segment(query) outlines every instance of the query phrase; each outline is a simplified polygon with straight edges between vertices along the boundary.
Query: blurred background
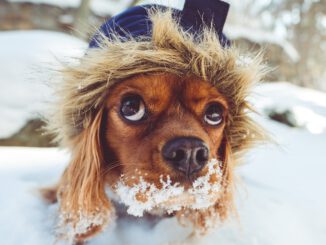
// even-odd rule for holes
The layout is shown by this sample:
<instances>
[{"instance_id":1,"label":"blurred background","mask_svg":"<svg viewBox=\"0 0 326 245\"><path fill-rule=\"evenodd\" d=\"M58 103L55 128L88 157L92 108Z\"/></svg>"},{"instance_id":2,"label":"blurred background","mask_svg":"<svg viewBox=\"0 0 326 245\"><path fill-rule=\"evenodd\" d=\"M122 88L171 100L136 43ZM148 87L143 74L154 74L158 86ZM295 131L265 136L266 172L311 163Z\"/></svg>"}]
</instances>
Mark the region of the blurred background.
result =
<instances>
[{"instance_id":1,"label":"blurred background","mask_svg":"<svg viewBox=\"0 0 326 245\"><path fill-rule=\"evenodd\" d=\"M0 0L0 29L1 55L0 59L2 66L0 80L1 89L0 110L1 114L0 125L0 145L50 146L49 138L40 136L38 130L42 125L38 115L31 115L39 110L39 105L35 111L32 104L40 102L42 98L48 98L47 89L39 85L49 78L45 78L56 58L61 61L66 57L77 55L78 50L84 50L92 32L105 20L127 8L134 5L154 2L181 8L183 8L184 0L166 1L113 0ZM265 79L269 82L285 81L292 84L322 91L326 91L326 2L322 0L244 0L240 1L230 0L231 7L226 23L225 32L235 45L250 51L264 50L266 63L273 69ZM39 91L37 95L30 96L21 104L29 108L29 113L19 111L25 115L16 119L18 108L17 102L7 101L14 98L12 93L18 90L22 92L25 99L27 91ZM291 126L298 126L298 122L294 122L292 112L287 109L281 112L271 111L267 113L269 117ZM13 111L8 110L8 106L13 106ZM18 122L23 117L25 122ZM43 69L46 64L48 69Z\"/></svg>"},{"instance_id":2,"label":"blurred background","mask_svg":"<svg viewBox=\"0 0 326 245\"><path fill-rule=\"evenodd\" d=\"M326 0L229 0L231 5L224 32L235 45L248 52L263 50L265 63L273 69L262 84L256 87L249 99L259 114L253 116L270 134L277 143L254 148L246 157L244 163L237 171L244 185L239 184L236 193L239 218L240 222L228 223L211 235L185 244L282 245L294 244L299 245L326 245L326 177L326 76ZM69 153L57 149L49 137L42 133L42 115L48 111L47 102L53 100L52 81L56 79L56 71L64 63L74 61L74 57L82 56L87 48L91 32L108 18L135 4L158 3L182 9L185 0L138 1L134 0L0 0L0 223L7 224L0 228L0 235L5 244L53 244L53 208L47 206L30 193L30 189L55 183L69 160ZM182 230L172 218L152 228L131 224L117 233L108 233L90 244L173 244L168 242L185 239L187 232Z\"/></svg>"}]
</instances>

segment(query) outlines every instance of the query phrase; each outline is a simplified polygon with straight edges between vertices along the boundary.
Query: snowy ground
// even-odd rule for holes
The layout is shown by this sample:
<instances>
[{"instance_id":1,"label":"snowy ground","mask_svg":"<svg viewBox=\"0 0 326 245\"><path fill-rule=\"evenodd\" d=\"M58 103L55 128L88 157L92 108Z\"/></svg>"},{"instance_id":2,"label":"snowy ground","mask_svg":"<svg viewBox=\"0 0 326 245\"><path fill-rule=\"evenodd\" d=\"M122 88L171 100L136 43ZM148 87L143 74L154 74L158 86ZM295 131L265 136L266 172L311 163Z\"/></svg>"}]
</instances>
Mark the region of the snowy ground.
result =
<instances>
[{"instance_id":1,"label":"snowy ground","mask_svg":"<svg viewBox=\"0 0 326 245\"><path fill-rule=\"evenodd\" d=\"M67 57L76 57L82 53L86 46L84 42L65 34L47 31L10 31L6 32L0 32L0 87L0 138L5 138L10 136L17 132L30 119L37 118L44 107L44 103L48 100L51 93L49 83L54 71L61 62L67 61Z\"/></svg>"},{"instance_id":2,"label":"snowy ground","mask_svg":"<svg viewBox=\"0 0 326 245\"><path fill-rule=\"evenodd\" d=\"M247 245L251 244L282 245L294 244L299 245L313 244L318 245L326 244L326 213L325 209L326 201L325 181L326 158L323 152L326 142L326 133L312 134L305 130L292 129L262 118L261 122L276 136L280 146L266 146L251 152L247 159L247 164L238 169L237 174L242 177L242 182L239 182L237 195L240 220L233 219L208 236L191 240L185 240L189 231L179 226L174 219L163 220L152 228L145 224L120 222L116 227L112 227L90 242L91 245L118 244L137 244L141 245L166 244L227 244ZM68 159L68 153L56 149L18 148L0 147L0 215L2 244L8 245L27 244L39 245L50 244L54 241L54 228L53 223L56 205L48 206L41 202L35 193L36 188L49 184L54 183L62 171Z\"/></svg>"},{"instance_id":3,"label":"snowy ground","mask_svg":"<svg viewBox=\"0 0 326 245\"><path fill-rule=\"evenodd\" d=\"M324 176L326 171L326 157L323 151L326 145L326 94L312 90L300 88L286 83L275 84L264 84L256 89L256 93L252 101L262 114L272 108L277 111L290 110L301 128L291 128L264 118L257 118L265 128L269 130L279 145L268 145L251 151L246 160L246 164L238 168L237 174L243 180L238 182L237 203L239 214L239 220L233 219L208 236L187 241L188 230L179 226L174 219L163 220L153 227L145 223L120 221L115 227L111 227L89 243L92 245L117 244L143 245L168 244L185 244L262 245L286 245L290 244L301 245L326 245L326 180ZM34 148L0 147L0 229L1 245L36 245L53 244L55 240L53 222L57 205L47 206L37 196L35 191L38 187L54 183L59 177L70 156L67 152L53 148ZM38 74L33 67L41 62L49 65L48 54L52 53L61 57L80 54L85 44L77 40L62 34L47 32L8 32L0 34L0 59L1 63L0 72L0 138L17 128L40 109L39 104L50 92L33 80L35 74L44 80L44 70Z\"/></svg>"}]
</instances>

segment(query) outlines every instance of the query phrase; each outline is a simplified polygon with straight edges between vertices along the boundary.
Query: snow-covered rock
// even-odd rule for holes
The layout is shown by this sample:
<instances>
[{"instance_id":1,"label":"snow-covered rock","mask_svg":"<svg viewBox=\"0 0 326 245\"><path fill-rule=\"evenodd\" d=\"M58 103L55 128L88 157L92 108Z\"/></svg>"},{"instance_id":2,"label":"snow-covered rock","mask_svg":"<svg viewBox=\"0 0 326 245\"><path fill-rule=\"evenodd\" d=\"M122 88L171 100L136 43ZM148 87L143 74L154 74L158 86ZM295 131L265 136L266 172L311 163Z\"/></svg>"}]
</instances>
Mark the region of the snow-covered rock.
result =
<instances>
[{"instance_id":1,"label":"snow-covered rock","mask_svg":"<svg viewBox=\"0 0 326 245\"><path fill-rule=\"evenodd\" d=\"M255 92L252 97L252 102L261 114L269 115L271 112L282 113L287 112L291 118L290 119L296 127L306 128L310 132L316 134L321 133L326 131L326 94L312 89L300 87L286 82L276 82L274 83L266 83L256 87Z\"/></svg>"},{"instance_id":2,"label":"snow-covered rock","mask_svg":"<svg viewBox=\"0 0 326 245\"><path fill-rule=\"evenodd\" d=\"M282 37L273 32L245 26L241 25L227 24L224 29L226 36L232 40L242 39L246 39L254 43L262 45L275 45L281 48L284 52L290 59L294 63L299 61L300 57L299 53L293 45L288 41Z\"/></svg>"}]
</instances>

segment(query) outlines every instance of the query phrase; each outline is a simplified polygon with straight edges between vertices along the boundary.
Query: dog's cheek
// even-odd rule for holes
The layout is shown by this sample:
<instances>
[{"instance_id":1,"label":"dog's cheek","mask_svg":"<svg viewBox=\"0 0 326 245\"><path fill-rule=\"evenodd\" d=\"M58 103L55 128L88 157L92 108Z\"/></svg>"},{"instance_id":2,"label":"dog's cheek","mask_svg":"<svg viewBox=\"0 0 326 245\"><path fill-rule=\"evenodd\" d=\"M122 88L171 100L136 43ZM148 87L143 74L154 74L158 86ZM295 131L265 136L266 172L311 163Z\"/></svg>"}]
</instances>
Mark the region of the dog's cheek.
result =
<instances>
[{"instance_id":1,"label":"dog's cheek","mask_svg":"<svg viewBox=\"0 0 326 245\"><path fill-rule=\"evenodd\" d=\"M124 166L122 169L128 170L138 165L140 169L142 166L150 163L151 156L150 155L151 150L151 146L150 142L141 140L140 136L143 129L140 125L129 125L121 119L118 113L114 111L110 111L108 114L106 130L105 134L106 138L106 142L108 146L113 152L116 156L118 162Z\"/></svg>"},{"instance_id":2,"label":"dog's cheek","mask_svg":"<svg viewBox=\"0 0 326 245\"><path fill-rule=\"evenodd\" d=\"M214 158L221 159L222 155L221 157L220 151L221 147L223 147L224 140L223 142L224 132L225 128L224 125L220 125L222 126L218 128L210 128L207 130L209 137L210 142L208 142L211 154L211 157Z\"/></svg>"}]
</instances>

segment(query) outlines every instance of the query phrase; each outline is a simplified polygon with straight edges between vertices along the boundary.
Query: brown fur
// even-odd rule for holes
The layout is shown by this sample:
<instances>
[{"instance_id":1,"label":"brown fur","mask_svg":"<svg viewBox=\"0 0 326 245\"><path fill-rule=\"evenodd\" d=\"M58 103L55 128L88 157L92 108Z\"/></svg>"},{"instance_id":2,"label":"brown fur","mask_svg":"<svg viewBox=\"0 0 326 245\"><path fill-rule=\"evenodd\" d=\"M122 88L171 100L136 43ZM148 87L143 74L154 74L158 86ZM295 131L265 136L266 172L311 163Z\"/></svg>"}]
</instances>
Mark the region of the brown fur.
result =
<instances>
[{"instance_id":1,"label":"brown fur","mask_svg":"<svg viewBox=\"0 0 326 245\"><path fill-rule=\"evenodd\" d=\"M207 217L216 216L224 220L232 207L233 180L232 182L233 169L243 153L255 143L265 138L263 132L247 115L252 110L246 99L253 84L259 81L264 71L259 56L251 57L249 64L241 63L242 54L235 48L222 48L213 29L205 27L199 39L180 29L176 20L172 19L170 11L164 12L152 10L153 32L151 40L146 38L124 42L118 39L110 40L103 38L100 49L88 50L88 54L78 60L78 64L66 68L63 72L63 82L58 85L59 101L55 104L54 113L48 117L49 130L57 136L57 140L72 150L72 158L59 183L58 194L61 212L70 215L64 222L76 227L79 211L88 214L102 213L106 217L105 222L112 220L114 211L111 203L105 193L105 184L113 185L122 173L127 175L136 167L149 173L147 179L158 182L157 176L163 173L171 175L173 179L185 185L189 184L179 175L175 173L165 164L160 155L163 144L174 136L195 136L205 141L211 150L211 158L216 157L223 160L223 179L224 193L214 207L204 211L191 211L177 214L181 221L185 217L199 229L205 230ZM117 111L122 96L129 92L136 93L142 96L151 113L151 118L145 124L129 126L119 118ZM201 120L205 105L212 101L217 101L225 107L224 123L218 128L206 127ZM102 227L90 227L88 233L79 235L82 240L100 231ZM204 169L199 175L206 173Z\"/></svg>"}]
</instances>

